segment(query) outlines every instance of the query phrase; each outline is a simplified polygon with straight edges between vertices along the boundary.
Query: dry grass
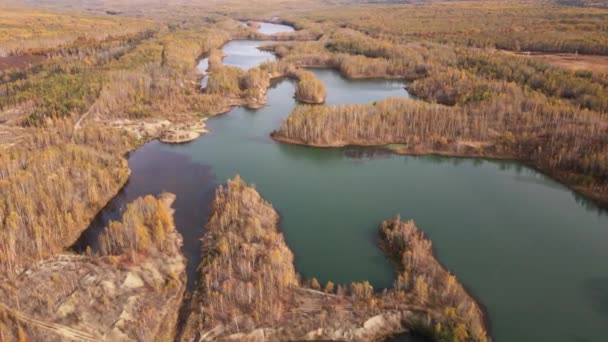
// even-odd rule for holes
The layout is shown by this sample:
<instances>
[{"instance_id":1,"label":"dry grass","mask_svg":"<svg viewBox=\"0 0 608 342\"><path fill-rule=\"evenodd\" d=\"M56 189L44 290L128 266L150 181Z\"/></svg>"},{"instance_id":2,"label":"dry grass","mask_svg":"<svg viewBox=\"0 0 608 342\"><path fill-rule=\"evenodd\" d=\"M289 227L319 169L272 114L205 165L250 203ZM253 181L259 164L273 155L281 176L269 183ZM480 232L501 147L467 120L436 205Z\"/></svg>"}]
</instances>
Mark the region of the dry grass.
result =
<instances>
[{"instance_id":1,"label":"dry grass","mask_svg":"<svg viewBox=\"0 0 608 342\"><path fill-rule=\"evenodd\" d=\"M584 55L569 53L539 53L517 52L503 51L508 54L524 56L550 64L567 70L576 71L582 70L605 74L608 73L608 56L592 55Z\"/></svg>"}]
</instances>

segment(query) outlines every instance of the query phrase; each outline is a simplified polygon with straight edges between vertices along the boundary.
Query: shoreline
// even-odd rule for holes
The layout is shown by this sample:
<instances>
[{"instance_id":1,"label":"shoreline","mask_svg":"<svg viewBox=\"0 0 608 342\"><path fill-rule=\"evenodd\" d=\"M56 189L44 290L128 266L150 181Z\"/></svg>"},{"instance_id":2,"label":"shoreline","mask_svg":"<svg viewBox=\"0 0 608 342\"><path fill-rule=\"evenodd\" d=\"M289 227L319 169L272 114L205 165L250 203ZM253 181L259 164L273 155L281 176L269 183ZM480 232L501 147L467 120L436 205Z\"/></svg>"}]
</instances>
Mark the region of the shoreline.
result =
<instances>
[{"instance_id":1,"label":"shoreline","mask_svg":"<svg viewBox=\"0 0 608 342\"><path fill-rule=\"evenodd\" d=\"M212 206L213 212L202 237L201 260L197 275L197 287L184 302L182 326L176 340L188 341L194 339L247 339L262 336L268 341L295 340L331 340L382 341L393 335L415 331L432 338L450 337L456 329L465 329L473 341L489 341L488 324L483 317L485 313L477 302L437 259L431 249L432 243L412 221L402 221L398 218L384 220L378 227L379 246L386 256L396 263L394 271L403 282L395 281L391 287L381 292L375 292L367 281L322 286L313 278L304 280L295 268L293 252L283 237L280 213L252 187L238 176L217 188ZM238 296L240 286L251 283L258 284L258 290L249 293L249 305L243 305ZM235 233L241 231L249 220L258 221L257 229L251 230L249 237ZM252 271L244 273L239 271L241 263L252 265ZM318 315L326 315L327 321L319 323ZM408 253L416 254L416 258L400 258ZM423 293L418 293L420 280L424 285ZM233 310L241 310L239 316L232 315ZM436 324L443 326L443 330L435 330ZM242 256L243 249L251 253Z\"/></svg>"},{"instance_id":2,"label":"shoreline","mask_svg":"<svg viewBox=\"0 0 608 342\"><path fill-rule=\"evenodd\" d=\"M529 161L523 160L514 156L505 156L479 153L477 154L467 154L445 151L439 151L430 149L421 151L414 151L389 147L390 143L382 144L368 143L370 144L341 142L333 144L323 144L309 143L294 139L286 138L278 135L278 131L273 131L270 135L271 139L277 142L314 148L325 148L329 149L333 148L354 147L367 148L376 147L385 149L397 155L412 156L428 156L433 155L450 158L477 159L500 160L509 160L519 163L536 171L556 182L564 186L575 194L581 196L592 203L598 208L604 210L608 210L608 193L604 195L598 194L594 191L575 185L568 181L566 177L536 165Z\"/></svg>"},{"instance_id":3,"label":"shoreline","mask_svg":"<svg viewBox=\"0 0 608 342\"><path fill-rule=\"evenodd\" d=\"M294 95L294 99L304 104L317 105L324 104L326 99L324 98L321 100L310 99L304 98L300 96Z\"/></svg>"},{"instance_id":4,"label":"shoreline","mask_svg":"<svg viewBox=\"0 0 608 342\"><path fill-rule=\"evenodd\" d=\"M458 282L468 296L471 297L482 313L482 318L484 327L489 336L492 336L492 322L487 307L471 289L460 281ZM376 246L383 252L385 257L393 264L395 275L395 280L399 273L401 265L399 263L399 259L388 249L387 242L382 240L381 231L376 232L377 238ZM443 270L451 274L451 272L438 257L436 251L436 247L432 243L430 253L431 257L435 260ZM432 241L424 231L420 231L426 240ZM393 289L392 288L382 289L387 290Z\"/></svg>"}]
</instances>

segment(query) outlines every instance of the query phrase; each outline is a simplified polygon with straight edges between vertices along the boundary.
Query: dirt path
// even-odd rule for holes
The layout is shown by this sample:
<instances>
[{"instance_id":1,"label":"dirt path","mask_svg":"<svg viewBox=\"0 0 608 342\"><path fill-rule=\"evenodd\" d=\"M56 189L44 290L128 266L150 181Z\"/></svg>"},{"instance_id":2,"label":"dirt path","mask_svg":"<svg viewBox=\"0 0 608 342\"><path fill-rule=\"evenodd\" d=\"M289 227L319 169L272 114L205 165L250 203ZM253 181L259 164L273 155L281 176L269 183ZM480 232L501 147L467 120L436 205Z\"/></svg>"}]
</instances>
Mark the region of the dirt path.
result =
<instances>
[{"instance_id":1,"label":"dirt path","mask_svg":"<svg viewBox=\"0 0 608 342\"><path fill-rule=\"evenodd\" d=\"M76 133L81 126L82 121L91 113L90 109L82 115L75 124L73 130L71 139L72 143L74 142L74 138Z\"/></svg>"},{"instance_id":2,"label":"dirt path","mask_svg":"<svg viewBox=\"0 0 608 342\"><path fill-rule=\"evenodd\" d=\"M87 111L87 112L83 114L75 124L74 127L74 133L80 128L81 124L82 121L90 114L90 110Z\"/></svg>"}]
</instances>

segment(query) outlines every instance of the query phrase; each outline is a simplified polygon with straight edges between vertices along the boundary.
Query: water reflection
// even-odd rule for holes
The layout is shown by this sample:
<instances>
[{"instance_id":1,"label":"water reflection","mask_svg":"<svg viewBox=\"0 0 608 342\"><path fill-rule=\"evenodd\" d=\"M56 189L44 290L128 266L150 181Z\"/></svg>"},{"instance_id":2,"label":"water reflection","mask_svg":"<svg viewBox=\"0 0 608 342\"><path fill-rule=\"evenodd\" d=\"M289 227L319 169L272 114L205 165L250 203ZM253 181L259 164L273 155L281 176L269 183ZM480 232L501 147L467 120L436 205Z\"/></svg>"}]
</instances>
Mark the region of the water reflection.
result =
<instances>
[{"instance_id":1,"label":"water reflection","mask_svg":"<svg viewBox=\"0 0 608 342\"><path fill-rule=\"evenodd\" d=\"M378 147L360 148L362 147L345 147L340 149L343 155L348 158L360 160L371 160L384 158L388 158L394 156L394 153L386 148Z\"/></svg>"},{"instance_id":2,"label":"water reflection","mask_svg":"<svg viewBox=\"0 0 608 342\"><path fill-rule=\"evenodd\" d=\"M174 203L176 227L183 237L184 243L182 249L188 260L187 271L189 289L194 283L194 274L200 260L200 238L203 226L209 214L209 204L212 199L217 182L210 166L194 162L186 155L175 153L159 148L160 142L155 141L146 144L129 155L129 166L132 172L128 182L123 188L96 217L89 227L74 245L73 249L78 252L85 252L87 245L96 250L97 236L111 220L119 220L127 204L141 196L150 195L157 195L163 192L169 192L178 194Z\"/></svg>"}]
</instances>

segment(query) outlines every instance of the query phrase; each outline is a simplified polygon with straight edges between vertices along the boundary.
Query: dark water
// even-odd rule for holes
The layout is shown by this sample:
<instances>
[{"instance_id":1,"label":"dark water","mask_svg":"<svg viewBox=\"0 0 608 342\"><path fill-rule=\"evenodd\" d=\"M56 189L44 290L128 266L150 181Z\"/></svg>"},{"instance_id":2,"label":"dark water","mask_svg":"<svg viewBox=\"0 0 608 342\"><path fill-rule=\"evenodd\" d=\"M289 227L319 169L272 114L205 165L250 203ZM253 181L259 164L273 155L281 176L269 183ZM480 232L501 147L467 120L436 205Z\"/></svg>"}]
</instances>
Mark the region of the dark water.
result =
<instances>
[{"instance_id":1,"label":"dark water","mask_svg":"<svg viewBox=\"0 0 608 342\"><path fill-rule=\"evenodd\" d=\"M89 246L95 251L98 235L111 220L120 220L122 212L127 204L141 196L150 195L157 195L163 192L170 192L178 195L174 204L176 225L183 237L184 242L183 251L188 260L187 271L189 275L188 282L191 289L195 280L194 275L200 259L200 240L202 227L209 215L210 209L208 205L213 198L216 181L210 166L200 163L193 162L188 156L164 150L159 148L159 142L155 141L147 144L130 154L129 159L129 166L132 172L127 184L97 216L91 225L82 235L74 246L75 251L82 252Z\"/></svg>"},{"instance_id":2,"label":"dark water","mask_svg":"<svg viewBox=\"0 0 608 342\"><path fill-rule=\"evenodd\" d=\"M438 257L487 308L492 325L492 337L497 341L608 341L608 214L561 185L537 172L514 162L435 157L413 157L393 155L377 149L320 149L274 143L268 136L295 106L293 82L284 79L268 91L268 106L258 110L235 108L229 113L206 121L211 132L190 144L168 145L152 142L135 151L130 158L133 179L116 199L117 206L138 194L153 193L163 190L177 193L176 220L183 235L191 271L198 262L198 241L208 214L209 201L216 186L237 174L255 185L260 192L281 214L281 227L296 258L296 269L306 277L317 277L322 283L331 280L340 284L367 279L377 288L389 287L393 278L393 269L376 245L378 224L384 219L399 214L404 218L412 218L433 241ZM399 83L379 80L350 81L329 70L314 70L326 86L329 104L346 103L367 103L391 96L408 96Z\"/></svg>"}]
</instances>

